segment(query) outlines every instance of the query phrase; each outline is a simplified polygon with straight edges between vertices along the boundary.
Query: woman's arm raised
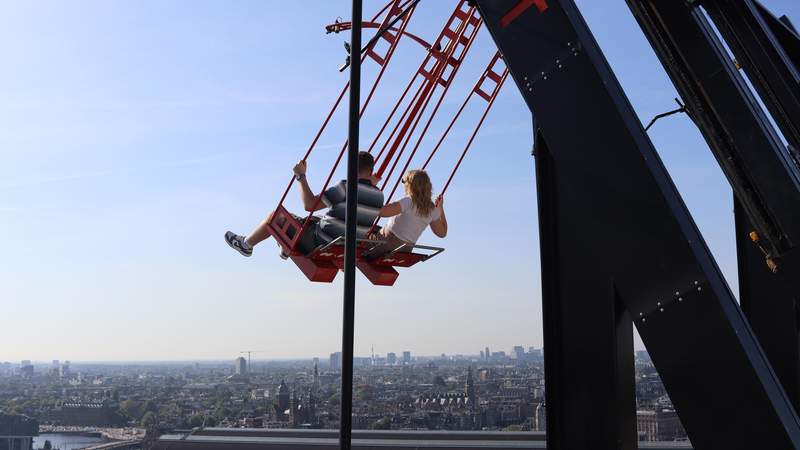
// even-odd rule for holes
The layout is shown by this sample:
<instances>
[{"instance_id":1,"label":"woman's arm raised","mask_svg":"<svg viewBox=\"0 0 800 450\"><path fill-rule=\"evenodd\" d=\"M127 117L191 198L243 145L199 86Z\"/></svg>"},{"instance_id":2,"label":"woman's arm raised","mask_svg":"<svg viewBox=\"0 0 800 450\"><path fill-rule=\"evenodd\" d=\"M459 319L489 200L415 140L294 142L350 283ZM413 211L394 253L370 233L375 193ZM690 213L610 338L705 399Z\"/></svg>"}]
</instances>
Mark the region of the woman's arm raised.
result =
<instances>
[{"instance_id":1,"label":"woman's arm raised","mask_svg":"<svg viewBox=\"0 0 800 450\"><path fill-rule=\"evenodd\" d=\"M448 230L448 226L443 205L444 201L443 196L439 195L436 200L435 206L439 211L440 215L438 219L430 223L430 227L434 234L440 238L445 238L447 234Z\"/></svg>"}]
</instances>

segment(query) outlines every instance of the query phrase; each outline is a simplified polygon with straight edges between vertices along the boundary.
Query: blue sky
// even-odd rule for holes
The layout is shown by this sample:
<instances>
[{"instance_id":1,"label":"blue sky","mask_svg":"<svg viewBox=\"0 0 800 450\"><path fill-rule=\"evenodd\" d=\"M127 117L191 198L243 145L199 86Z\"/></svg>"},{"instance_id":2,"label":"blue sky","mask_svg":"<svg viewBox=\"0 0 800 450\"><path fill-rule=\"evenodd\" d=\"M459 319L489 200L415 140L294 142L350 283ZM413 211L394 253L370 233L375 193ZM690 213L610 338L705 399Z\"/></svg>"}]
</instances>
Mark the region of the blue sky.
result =
<instances>
[{"instance_id":1,"label":"blue sky","mask_svg":"<svg viewBox=\"0 0 800 450\"><path fill-rule=\"evenodd\" d=\"M276 204L294 162L301 156L347 77L338 71L347 34L326 35L322 26L350 13L348 1L277 2L273 1L45 1L0 3L0 231L0 343L0 360L38 359L109 360L234 358L242 349L263 349L262 358L326 356L340 346L341 280L329 285L309 284L292 263L279 260L274 243L264 243L248 261L230 250L221 239L225 229L246 233ZM445 254L412 270L405 270L394 288L375 288L359 276L356 325L356 354L410 350L417 354L476 353L485 346L505 351L515 344L542 346L539 264L530 117L514 85L505 87L446 198L451 233L444 242L427 233L420 242L447 247ZM684 116L675 116L653 127L651 136L732 287L736 290L731 192L700 135ZM642 121L673 107L676 93L623 1L607 2L577 1ZM373 136L377 125L423 57L422 48L404 42L363 122L362 142ZM482 30L430 133L436 137L494 51L488 32ZM346 131L345 110L340 110L309 165L311 186L320 186ZM435 184L440 187L478 112L470 109L430 170ZM448 12L451 2L423 0L409 29L432 41ZM772 10L800 20L800 4L787 0L764 1ZM366 1L365 17L383 2ZM375 70L365 66L366 80Z\"/></svg>"}]
</instances>

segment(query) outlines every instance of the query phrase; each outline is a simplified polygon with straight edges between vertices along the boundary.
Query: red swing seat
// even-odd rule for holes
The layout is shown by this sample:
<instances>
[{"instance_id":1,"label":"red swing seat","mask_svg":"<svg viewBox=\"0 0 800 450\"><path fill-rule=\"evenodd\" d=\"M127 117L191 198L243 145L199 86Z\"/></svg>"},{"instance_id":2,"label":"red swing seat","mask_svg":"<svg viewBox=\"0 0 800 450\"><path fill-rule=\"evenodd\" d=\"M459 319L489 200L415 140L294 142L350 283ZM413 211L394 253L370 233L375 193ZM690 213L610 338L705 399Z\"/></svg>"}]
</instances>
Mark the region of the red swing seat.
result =
<instances>
[{"instance_id":1,"label":"red swing seat","mask_svg":"<svg viewBox=\"0 0 800 450\"><path fill-rule=\"evenodd\" d=\"M278 206L269 224L270 233L290 258L306 276L310 281L329 283L333 281L338 273L344 266L344 237L338 237L329 243L318 246L307 253L298 244L307 226L282 206ZM418 245L412 246L412 251L406 251L407 245L403 247L403 251L396 250L369 261L361 257L365 253L383 242L379 240L360 239L358 242L356 267L375 285L392 286L399 275L395 267L406 268L427 260L443 252L443 248ZM415 253L414 249L424 250L431 253Z\"/></svg>"}]
</instances>

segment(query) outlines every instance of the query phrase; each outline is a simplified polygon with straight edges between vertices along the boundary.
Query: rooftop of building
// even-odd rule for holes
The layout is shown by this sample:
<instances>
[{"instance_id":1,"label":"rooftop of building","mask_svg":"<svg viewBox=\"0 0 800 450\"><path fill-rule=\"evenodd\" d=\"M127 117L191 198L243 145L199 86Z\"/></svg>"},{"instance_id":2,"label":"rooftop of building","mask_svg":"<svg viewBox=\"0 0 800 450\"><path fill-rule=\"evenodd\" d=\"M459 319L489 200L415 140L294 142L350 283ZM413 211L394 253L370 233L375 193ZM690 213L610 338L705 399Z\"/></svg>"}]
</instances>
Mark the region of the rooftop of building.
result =
<instances>
[{"instance_id":1,"label":"rooftop of building","mask_svg":"<svg viewBox=\"0 0 800 450\"><path fill-rule=\"evenodd\" d=\"M30 437L38 435L39 425L37 421L31 418L21 415L10 415L0 413L0 437Z\"/></svg>"},{"instance_id":2,"label":"rooftop of building","mask_svg":"<svg viewBox=\"0 0 800 450\"><path fill-rule=\"evenodd\" d=\"M467 432L433 431L399 431L353 430L352 448L360 450L397 450L414 449L422 450L491 449L510 449L521 450L546 449L545 433L539 432L510 432L488 431ZM235 449L239 450L262 449L298 449L333 450L339 448L338 430L264 429L238 429L206 428L188 433L163 435L154 446L154 450L203 449ZM688 442L650 443L639 443L639 448L651 450L672 450L693 448Z\"/></svg>"}]
</instances>

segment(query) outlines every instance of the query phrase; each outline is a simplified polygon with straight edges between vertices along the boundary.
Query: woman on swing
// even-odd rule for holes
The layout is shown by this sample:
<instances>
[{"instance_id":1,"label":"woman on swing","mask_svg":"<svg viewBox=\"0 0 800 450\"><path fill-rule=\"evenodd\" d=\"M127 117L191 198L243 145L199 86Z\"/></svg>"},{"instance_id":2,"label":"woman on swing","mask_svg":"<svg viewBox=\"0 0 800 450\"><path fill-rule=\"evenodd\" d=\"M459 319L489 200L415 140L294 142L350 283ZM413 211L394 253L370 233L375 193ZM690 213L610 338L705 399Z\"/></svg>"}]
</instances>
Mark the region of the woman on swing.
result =
<instances>
[{"instance_id":1,"label":"woman on swing","mask_svg":"<svg viewBox=\"0 0 800 450\"><path fill-rule=\"evenodd\" d=\"M441 238L446 238L448 227L443 205L443 196L439 195L434 203L432 199L432 185L429 177L424 170L411 170L406 173L401 180L404 186L405 196L397 201L387 204L380 209L379 217L391 218L386 226L382 228L376 237L383 242L364 254L363 258L374 259L393 251L403 251L408 246L413 246L421 235L429 225L434 234Z\"/></svg>"}]
</instances>

